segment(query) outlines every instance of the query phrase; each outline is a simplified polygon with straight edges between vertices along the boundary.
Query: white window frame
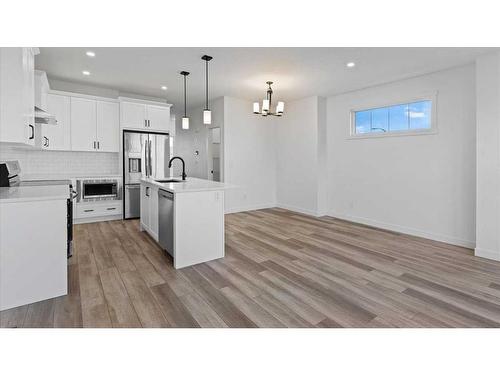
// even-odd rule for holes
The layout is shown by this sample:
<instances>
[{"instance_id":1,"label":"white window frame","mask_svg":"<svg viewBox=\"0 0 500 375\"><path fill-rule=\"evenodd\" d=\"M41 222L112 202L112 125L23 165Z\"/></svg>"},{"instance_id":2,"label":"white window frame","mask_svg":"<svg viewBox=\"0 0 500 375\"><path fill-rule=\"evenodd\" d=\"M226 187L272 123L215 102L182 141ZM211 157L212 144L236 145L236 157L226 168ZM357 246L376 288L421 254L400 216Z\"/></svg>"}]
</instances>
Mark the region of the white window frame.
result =
<instances>
[{"instance_id":1,"label":"white window frame","mask_svg":"<svg viewBox=\"0 0 500 375\"><path fill-rule=\"evenodd\" d=\"M392 137L436 134L438 133L437 120L437 103L438 97L437 92L426 93L416 96L410 96L393 100L386 100L350 109L350 130L348 139L360 139L373 138ZM406 104L414 103L420 101L431 101L431 126L427 129L417 129L402 131L374 132L372 133L356 133L355 118L355 113L358 112Z\"/></svg>"}]
</instances>

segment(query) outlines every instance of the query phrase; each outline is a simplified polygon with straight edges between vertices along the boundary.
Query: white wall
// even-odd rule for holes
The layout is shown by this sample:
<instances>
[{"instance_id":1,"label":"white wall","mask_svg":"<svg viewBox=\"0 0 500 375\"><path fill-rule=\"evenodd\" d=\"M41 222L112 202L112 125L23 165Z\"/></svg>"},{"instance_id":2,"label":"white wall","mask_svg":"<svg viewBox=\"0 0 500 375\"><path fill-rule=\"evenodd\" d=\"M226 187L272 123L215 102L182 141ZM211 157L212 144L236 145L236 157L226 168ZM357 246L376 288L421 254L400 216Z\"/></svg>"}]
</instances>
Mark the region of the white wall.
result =
<instances>
[{"instance_id":1,"label":"white wall","mask_svg":"<svg viewBox=\"0 0 500 375\"><path fill-rule=\"evenodd\" d=\"M238 186L237 189L226 190L225 212L234 212L276 206L276 128L272 120L252 114L252 102L234 98L224 97L224 129L223 133L224 141L224 182Z\"/></svg>"},{"instance_id":2,"label":"white wall","mask_svg":"<svg viewBox=\"0 0 500 375\"><path fill-rule=\"evenodd\" d=\"M277 128L277 139L276 143L277 155L277 203L280 207L301 212L312 215L318 216L326 214L326 134L325 99L314 96L286 103L286 112L281 118L268 118L275 123Z\"/></svg>"},{"instance_id":3,"label":"white wall","mask_svg":"<svg viewBox=\"0 0 500 375\"><path fill-rule=\"evenodd\" d=\"M20 148L16 148L5 144L0 144L0 160L19 160L23 178L56 178L86 176L113 175L121 174L119 167L119 153L76 152L39 150L32 150Z\"/></svg>"},{"instance_id":4,"label":"white wall","mask_svg":"<svg viewBox=\"0 0 500 375\"><path fill-rule=\"evenodd\" d=\"M483 56L477 59L476 66L477 118L477 240L475 254L479 256L500 260L500 53Z\"/></svg>"},{"instance_id":5,"label":"white wall","mask_svg":"<svg viewBox=\"0 0 500 375\"><path fill-rule=\"evenodd\" d=\"M329 211L332 216L474 248L475 238L475 72L473 65L457 68L328 98L327 105L328 149L328 175ZM438 91L437 108L438 134L428 135L389 137L366 139L348 139L351 109L366 106L370 107L378 100L388 101L415 96L434 91Z\"/></svg>"}]
</instances>

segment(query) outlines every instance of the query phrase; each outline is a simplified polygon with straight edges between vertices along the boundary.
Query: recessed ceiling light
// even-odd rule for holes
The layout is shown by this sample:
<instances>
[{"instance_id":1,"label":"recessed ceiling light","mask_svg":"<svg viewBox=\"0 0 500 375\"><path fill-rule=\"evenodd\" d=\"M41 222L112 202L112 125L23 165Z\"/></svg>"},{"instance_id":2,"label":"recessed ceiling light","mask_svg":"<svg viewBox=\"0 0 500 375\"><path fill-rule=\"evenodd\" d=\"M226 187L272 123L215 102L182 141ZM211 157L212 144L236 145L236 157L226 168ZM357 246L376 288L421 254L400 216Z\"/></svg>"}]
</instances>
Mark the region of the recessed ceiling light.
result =
<instances>
[{"instance_id":1,"label":"recessed ceiling light","mask_svg":"<svg viewBox=\"0 0 500 375\"><path fill-rule=\"evenodd\" d=\"M90 75L90 72L85 70L81 72L83 73L81 74L88 76Z\"/></svg>"},{"instance_id":2,"label":"recessed ceiling light","mask_svg":"<svg viewBox=\"0 0 500 375\"><path fill-rule=\"evenodd\" d=\"M87 56L91 57L95 57L95 52L91 51L87 51L86 54Z\"/></svg>"},{"instance_id":3,"label":"recessed ceiling light","mask_svg":"<svg viewBox=\"0 0 500 375\"><path fill-rule=\"evenodd\" d=\"M163 90L167 90L167 86L161 86L162 91Z\"/></svg>"},{"instance_id":4,"label":"recessed ceiling light","mask_svg":"<svg viewBox=\"0 0 500 375\"><path fill-rule=\"evenodd\" d=\"M349 62L345 65L349 68L351 68L355 66L355 63L353 62Z\"/></svg>"}]
</instances>

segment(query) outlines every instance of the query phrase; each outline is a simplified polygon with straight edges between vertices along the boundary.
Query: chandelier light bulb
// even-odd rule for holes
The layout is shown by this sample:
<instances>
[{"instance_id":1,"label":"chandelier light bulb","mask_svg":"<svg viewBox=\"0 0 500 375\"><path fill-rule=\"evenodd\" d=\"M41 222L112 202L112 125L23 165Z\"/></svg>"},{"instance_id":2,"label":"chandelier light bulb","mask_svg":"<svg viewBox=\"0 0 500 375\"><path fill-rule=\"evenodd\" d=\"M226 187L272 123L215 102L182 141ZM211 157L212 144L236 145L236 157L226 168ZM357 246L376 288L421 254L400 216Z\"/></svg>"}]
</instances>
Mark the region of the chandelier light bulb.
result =
<instances>
[{"instance_id":1,"label":"chandelier light bulb","mask_svg":"<svg viewBox=\"0 0 500 375\"><path fill-rule=\"evenodd\" d=\"M259 104L258 102L254 102L253 105L253 113L256 114L260 114L260 109Z\"/></svg>"},{"instance_id":2,"label":"chandelier light bulb","mask_svg":"<svg viewBox=\"0 0 500 375\"><path fill-rule=\"evenodd\" d=\"M270 104L268 99L264 99L262 105L262 110L263 114L265 111L265 113L269 112L270 108Z\"/></svg>"},{"instance_id":3,"label":"chandelier light bulb","mask_svg":"<svg viewBox=\"0 0 500 375\"><path fill-rule=\"evenodd\" d=\"M284 103L283 101L279 101L276 108L276 113L279 115L283 114L284 110Z\"/></svg>"}]
</instances>

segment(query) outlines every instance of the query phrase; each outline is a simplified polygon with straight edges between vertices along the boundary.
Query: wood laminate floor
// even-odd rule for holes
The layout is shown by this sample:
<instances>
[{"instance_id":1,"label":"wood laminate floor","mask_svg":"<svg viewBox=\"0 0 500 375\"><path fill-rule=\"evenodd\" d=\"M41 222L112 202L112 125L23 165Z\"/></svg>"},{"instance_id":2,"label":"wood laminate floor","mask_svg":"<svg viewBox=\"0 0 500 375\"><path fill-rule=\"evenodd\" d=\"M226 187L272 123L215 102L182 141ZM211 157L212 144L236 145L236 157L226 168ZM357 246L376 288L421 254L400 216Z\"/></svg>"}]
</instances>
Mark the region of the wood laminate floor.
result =
<instances>
[{"instance_id":1,"label":"wood laminate floor","mask_svg":"<svg viewBox=\"0 0 500 375\"><path fill-rule=\"evenodd\" d=\"M147 234L139 231L138 221L117 221L75 225L74 255L69 262L69 295L5 311L0 314L1 327L500 327L500 263L474 257L472 250L373 228L327 217L315 218L280 209L266 209L226 215L226 258L178 270L173 269L171 260Z\"/></svg>"}]
</instances>

